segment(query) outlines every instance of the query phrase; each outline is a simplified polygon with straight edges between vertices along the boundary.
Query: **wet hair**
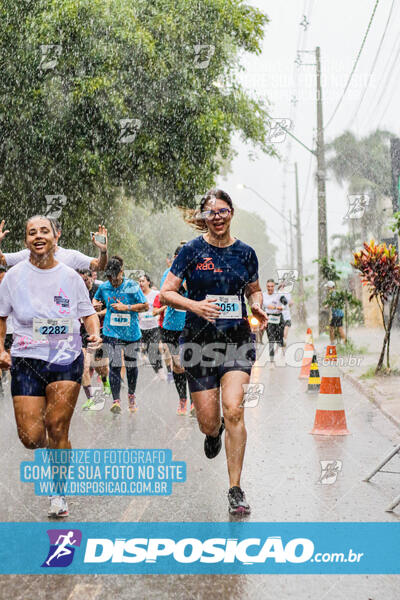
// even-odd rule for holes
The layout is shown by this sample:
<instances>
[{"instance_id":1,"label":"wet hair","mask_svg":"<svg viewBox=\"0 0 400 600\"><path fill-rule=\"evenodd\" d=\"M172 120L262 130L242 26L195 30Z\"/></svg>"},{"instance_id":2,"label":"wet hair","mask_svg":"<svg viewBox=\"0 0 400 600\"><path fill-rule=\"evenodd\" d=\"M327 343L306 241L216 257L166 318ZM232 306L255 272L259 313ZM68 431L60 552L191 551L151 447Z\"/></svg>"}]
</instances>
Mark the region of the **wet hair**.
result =
<instances>
[{"instance_id":1,"label":"wet hair","mask_svg":"<svg viewBox=\"0 0 400 600\"><path fill-rule=\"evenodd\" d=\"M121 266L122 267L124 263L123 258L119 255L114 255L109 258L111 259L109 260L114 259L120 262Z\"/></svg>"},{"instance_id":2,"label":"wet hair","mask_svg":"<svg viewBox=\"0 0 400 600\"><path fill-rule=\"evenodd\" d=\"M178 255L180 251L187 242L181 242L179 246L176 248L173 256L177 256Z\"/></svg>"},{"instance_id":3,"label":"wet hair","mask_svg":"<svg viewBox=\"0 0 400 600\"><path fill-rule=\"evenodd\" d=\"M146 273L145 273L140 277L144 277L148 282L150 287L152 287L153 283L150 278L150 276Z\"/></svg>"},{"instance_id":4,"label":"wet hair","mask_svg":"<svg viewBox=\"0 0 400 600\"><path fill-rule=\"evenodd\" d=\"M46 220L50 223L50 227L53 233L54 237L57 237L57 230L53 220L50 218L46 216L42 215L34 215L32 216L26 220L25 225L25 240L27 236L26 232L27 230L27 226L29 222L35 219L42 219Z\"/></svg>"},{"instance_id":5,"label":"wet hair","mask_svg":"<svg viewBox=\"0 0 400 600\"><path fill-rule=\"evenodd\" d=\"M60 221L56 218L52 217L48 217L49 220L53 223L55 228L57 232L61 232L61 228L62 229Z\"/></svg>"},{"instance_id":6,"label":"wet hair","mask_svg":"<svg viewBox=\"0 0 400 600\"><path fill-rule=\"evenodd\" d=\"M270 279L272 278L268 279L266 283L267 283L267 284L272 282L272 283L276 284L275 283L274 279Z\"/></svg>"},{"instance_id":7,"label":"wet hair","mask_svg":"<svg viewBox=\"0 0 400 600\"><path fill-rule=\"evenodd\" d=\"M220 189L213 188L208 191L201 199L199 208L195 210L191 209L183 209L184 217L184 221L196 229L204 232L208 230L208 228L205 220L200 218L200 213L203 212L208 201L212 199L222 200L227 203L231 210L233 211L233 204L231 199L229 195L224 191Z\"/></svg>"}]
</instances>

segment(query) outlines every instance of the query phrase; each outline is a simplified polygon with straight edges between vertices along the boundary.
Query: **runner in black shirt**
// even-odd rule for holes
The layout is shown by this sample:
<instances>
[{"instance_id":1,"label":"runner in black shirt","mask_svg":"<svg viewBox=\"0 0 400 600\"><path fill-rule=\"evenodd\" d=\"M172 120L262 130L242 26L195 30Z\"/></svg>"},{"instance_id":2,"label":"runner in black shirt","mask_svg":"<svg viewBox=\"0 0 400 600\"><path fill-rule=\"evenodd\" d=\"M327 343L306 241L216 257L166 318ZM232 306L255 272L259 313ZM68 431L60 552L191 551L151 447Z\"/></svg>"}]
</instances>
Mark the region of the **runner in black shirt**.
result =
<instances>
[{"instance_id":1,"label":"runner in black shirt","mask_svg":"<svg viewBox=\"0 0 400 600\"><path fill-rule=\"evenodd\" d=\"M230 513L235 514L250 513L250 508L240 484L240 479L246 443L246 434L243 405L244 385L249 383L252 365L255 360L254 336L251 332L246 311L245 295L262 329L267 325L267 316L261 308L262 296L258 279L258 262L254 249L230 235L230 225L234 211L229 195L221 190L212 190L203 198L196 227L205 234L187 243L182 249L172 265L160 292L161 301L170 306L187 311L185 326L181 338L181 354L201 431L206 434L204 449L207 458L214 458L220 451L222 444L221 436L226 426L225 444L230 484L228 496ZM184 298L178 292L182 280L186 280L188 297ZM223 420L220 411L220 389L222 400Z\"/></svg>"}]
</instances>

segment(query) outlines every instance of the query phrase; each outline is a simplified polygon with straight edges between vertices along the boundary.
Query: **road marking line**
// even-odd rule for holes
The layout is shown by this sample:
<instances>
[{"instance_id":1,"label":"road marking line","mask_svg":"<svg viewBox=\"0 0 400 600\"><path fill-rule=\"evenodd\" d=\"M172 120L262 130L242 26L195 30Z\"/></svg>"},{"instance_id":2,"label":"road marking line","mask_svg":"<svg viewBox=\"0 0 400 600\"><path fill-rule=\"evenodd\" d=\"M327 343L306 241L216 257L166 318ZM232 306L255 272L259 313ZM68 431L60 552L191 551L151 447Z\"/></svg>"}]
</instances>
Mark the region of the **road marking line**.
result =
<instances>
[{"instance_id":1,"label":"road marking line","mask_svg":"<svg viewBox=\"0 0 400 600\"><path fill-rule=\"evenodd\" d=\"M150 503L150 499L147 497L140 509L140 500L138 503L138 498L134 498L129 504L128 507L122 516L122 522L139 522L144 513L148 507Z\"/></svg>"},{"instance_id":2,"label":"road marking line","mask_svg":"<svg viewBox=\"0 0 400 600\"><path fill-rule=\"evenodd\" d=\"M83 597L86 600L95 600L100 593L102 589L102 585L85 584L79 583L76 584L71 593L68 597L68 600L82 600Z\"/></svg>"},{"instance_id":3,"label":"road marking line","mask_svg":"<svg viewBox=\"0 0 400 600\"><path fill-rule=\"evenodd\" d=\"M191 427L183 427L178 430L173 439L183 441L187 440L190 434L193 430Z\"/></svg>"}]
</instances>

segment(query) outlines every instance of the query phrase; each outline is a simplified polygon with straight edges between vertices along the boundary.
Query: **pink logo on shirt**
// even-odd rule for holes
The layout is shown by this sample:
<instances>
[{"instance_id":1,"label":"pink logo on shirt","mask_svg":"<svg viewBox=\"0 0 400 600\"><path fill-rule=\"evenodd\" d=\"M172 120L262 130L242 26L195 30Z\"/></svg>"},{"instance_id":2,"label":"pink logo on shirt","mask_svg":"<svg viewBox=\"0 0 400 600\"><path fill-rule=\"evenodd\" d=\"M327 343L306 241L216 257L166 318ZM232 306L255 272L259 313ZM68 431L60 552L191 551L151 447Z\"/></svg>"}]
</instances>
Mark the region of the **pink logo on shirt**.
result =
<instances>
[{"instance_id":1,"label":"pink logo on shirt","mask_svg":"<svg viewBox=\"0 0 400 600\"><path fill-rule=\"evenodd\" d=\"M70 301L65 292L63 292L62 288L60 288L58 296L54 296L54 301L59 307L59 313L62 314L70 314Z\"/></svg>"}]
</instances>

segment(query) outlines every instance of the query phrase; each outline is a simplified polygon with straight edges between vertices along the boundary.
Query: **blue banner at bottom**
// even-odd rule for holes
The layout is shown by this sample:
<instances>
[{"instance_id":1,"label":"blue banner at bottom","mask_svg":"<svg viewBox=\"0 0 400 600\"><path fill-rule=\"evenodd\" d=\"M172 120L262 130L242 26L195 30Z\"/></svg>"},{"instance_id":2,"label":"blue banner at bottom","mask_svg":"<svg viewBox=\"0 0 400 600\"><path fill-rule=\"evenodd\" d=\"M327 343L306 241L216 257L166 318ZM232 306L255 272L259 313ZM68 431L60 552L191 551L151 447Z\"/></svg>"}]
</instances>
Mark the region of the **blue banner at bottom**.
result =
<instances>
[{"instance_id":1,"label":"blue banner at bottom","mask_svg":"<svg viewBox=\"0 0 400 600\"><path fill-rule=\"evenodd\" d=\"M239 574L400 574L400 523L240 523L236 522L216 523L195 522L167 523L53 523L0 523L0 573L9 574Z\"/></svg>"}]
</instances>

